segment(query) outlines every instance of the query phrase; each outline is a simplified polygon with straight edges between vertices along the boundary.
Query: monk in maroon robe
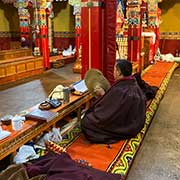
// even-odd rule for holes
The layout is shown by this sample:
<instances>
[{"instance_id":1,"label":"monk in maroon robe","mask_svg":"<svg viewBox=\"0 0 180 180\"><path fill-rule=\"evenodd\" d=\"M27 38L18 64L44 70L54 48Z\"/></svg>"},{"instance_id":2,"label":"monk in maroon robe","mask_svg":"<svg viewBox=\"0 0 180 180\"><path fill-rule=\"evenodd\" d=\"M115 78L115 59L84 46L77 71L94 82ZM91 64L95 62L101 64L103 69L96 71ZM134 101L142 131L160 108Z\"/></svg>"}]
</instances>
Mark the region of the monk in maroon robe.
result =
<instances>
[{"instance_id":1,"label":"monk in maroon robe","mask_svg":"<svg viewBox=\"0 0 180 180\"><path fill-rule=\"evenodd\" d=\"M135 78L131 75L132 73L132 65L129 61L125 60L117 60L114 69L114 77L116 81L100 98L96 100L96 101L89 109L85 114L81 122L82 131L88 140L94 143L102 143L111 144L123 139L127 139L136 136L141 130L144 126L145 121L146 103L146 99L142 91L138 85Z\"/></svg>"}]
</instances>

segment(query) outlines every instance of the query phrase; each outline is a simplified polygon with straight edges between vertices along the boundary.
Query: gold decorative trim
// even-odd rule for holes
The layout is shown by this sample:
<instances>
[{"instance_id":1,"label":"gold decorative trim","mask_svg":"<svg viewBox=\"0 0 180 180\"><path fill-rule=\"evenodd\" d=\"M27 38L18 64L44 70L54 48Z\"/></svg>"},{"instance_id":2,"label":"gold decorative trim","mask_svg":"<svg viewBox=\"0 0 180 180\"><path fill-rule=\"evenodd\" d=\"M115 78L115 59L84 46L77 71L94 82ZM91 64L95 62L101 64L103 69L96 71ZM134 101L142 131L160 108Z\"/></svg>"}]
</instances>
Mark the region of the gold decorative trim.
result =
<instances>
[{"instance_id":1,"label":"gold decorative trim","mask_svg":"<svg viewBox=\"0 0 180 180\"><path fill-rule=\"evenodd\" d=\"M20 32L10 31L11 32L5 31L0 31L0 38L6 38L15 37L19 37L20 36Z\"/></svg>"},{"instance_id":2,"label":"gold decorative trim","mask_svg":"<svg viewBox=\"0 0 180 180\"><path fill-rule=\"evenodd\" d=\"M54 32L54 37L57 38L61 38L59 37L64 38L75 38L75 32Z\"/></svg>"},{"instance_id":3,"label":"gold decorative trim","mask_svg":"<svg viewBox=\"0 0 180 180\"><path fill-rule=\"evenodd\" d=\"M179 40L180 38L180 32L161 32L160 35L160 39L175 39Z\"/></svg>"},{"instance_id":4,"label":"gold decorative trim","mask_svg":"<svg viewBox=\"0 0 180 180\"><path fill-rule=\"evenodd\" d=\"M20 35L20 32L10 31L11 32L5 31L0 31L0 38L3 38L1 37L5 38L18 37L19 39ZM60 37L71 38L75 38L75 32L54 32L54 37Z\"/></svg>"},{"instance_id":5,"label":"gold decorative trim","mask_svg":"<svg viewBox=\"0 0 180 180\"><path fill-rule=\"evenodd\" d=\"M81 7L86 7L90 8L95 7L102 7L104 4L102 2L98 1L89 1L85 2L81 2Z\"/></svg>"}]
</instances>

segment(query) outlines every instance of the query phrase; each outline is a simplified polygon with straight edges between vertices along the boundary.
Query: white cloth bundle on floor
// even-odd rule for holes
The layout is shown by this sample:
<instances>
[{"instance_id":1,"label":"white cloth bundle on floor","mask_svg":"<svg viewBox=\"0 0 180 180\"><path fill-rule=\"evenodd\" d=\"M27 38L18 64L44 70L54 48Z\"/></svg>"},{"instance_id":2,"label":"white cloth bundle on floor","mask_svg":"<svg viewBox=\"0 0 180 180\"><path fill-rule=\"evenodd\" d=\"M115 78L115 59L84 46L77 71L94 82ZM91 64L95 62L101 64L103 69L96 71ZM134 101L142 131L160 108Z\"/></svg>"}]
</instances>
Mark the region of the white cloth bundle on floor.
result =
<instances>
[{"instance_id":1,"label":"white cloth bundle on floor","mask_svg":"<svg viewBox=\"0 0 180 180\"><path fill-rule=\"evenodd\" d=\"M20 147L19 150L15 156L13 160L13 162L17 164L24 163L30 160L39 158L39 157L38 153L37 155L33 147L29 145L24 145Z\"/></svg>"},{"instance_id":2,"label":"white cloth bundle on floor","mask_svg":"<svg viewBox=\"0 0 180 180\"><path fill-rule=\"evenodd\" d=\"M62 137L60 133L60 128L52 128L52 130L44 135L43 136L37 143L37 145L39 145L43 147L45 147L45 142L50 141L55 142L53 143L58 143L62 141Z\"/></svg>"}]
</instances>

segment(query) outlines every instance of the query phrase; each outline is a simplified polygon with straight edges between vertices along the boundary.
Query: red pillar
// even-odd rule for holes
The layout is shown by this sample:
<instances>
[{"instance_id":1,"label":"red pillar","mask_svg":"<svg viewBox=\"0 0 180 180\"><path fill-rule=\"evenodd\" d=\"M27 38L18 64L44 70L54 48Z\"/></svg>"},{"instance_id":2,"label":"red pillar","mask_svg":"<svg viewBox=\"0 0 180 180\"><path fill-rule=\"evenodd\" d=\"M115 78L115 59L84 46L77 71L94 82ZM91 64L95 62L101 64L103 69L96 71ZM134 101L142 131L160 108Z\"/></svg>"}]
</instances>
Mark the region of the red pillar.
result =
<instances>
[{"instance_id":1,"label":"red pillar","mask_svg":"<svg viewBox=\"0 0 180 180\"><path fill-rule=\"evenodd\" d=\"M35 33L34 31L35 35L35 40L34 41L35 45L34 43L35 47L39 47L39 50L41 48L40 45L41 44L40 39L41 41L40 36L40 30L38 28L40 27L35 28L37 29Z\"/></svg>"},{"instance_id":2,"label":"red pillar","mask_svg":"<svg viewBox=\"0 0 180 180\"><path fill-rule=\"evenodd\" d=\"M28 9L28 8L32 6L32 3L24 0L25 1L15 1L14 4L15 7L18 8L18 12L20 25L19 24L20 28L20 35L21 39L22 37L27 38L25 39L29 42L30 41L29 36L30 30L29 26L30 20L30 15Z\"/></svg>"},{"instance_id":3,"label":"red pillar","mask_svg":"<svg viewBox=\"0 0 180 180\"><path fill-rule=\"evenodd\" d=\"M160 37L160 23L161 19L160 21L161 14L161 10L159 7L157 10L157 17L156 24L157 22L156 27L156 33L155 31L156 35L155 49L155 53L156 53L159 47Z\"/></svg>"},{"instance_id":4,"label":"red pillar","mask_svg":"<svg viewBox=\"0 0 180 180\"><path fill-rule=\"evenodd\" d=\"M29 36L30 30L29 26L25 26L24 28L24 26L20 26L20 36L23 37L24 37L29 40Z\"/></svg>"},{"instance_id":5,"label":"red pillar","mask_svg":"<svg viewBox=\"0 0 180 180\"><path fill-rule=\"evenodd\" d=\"M161 0L157 1L158 0L153 0L148 3L148 23L149 27L148 25L149 30L150 30L155 33L156 37L155 42L151 43L150 48L150 57L149 61L150 63L154 63L154 56L158 48L159 44L159 29L160 17L161 11L158 7L158 2L161 2Z\"/></svg>"},{"instance_id":6,"label":"red pillar","mask_svg":"<svg viewBox=\"0 0 180 180\"><path fill-rule=\"evenodd\" d=\"M48 30L47 26L41 26L40 30L41 36L41 50L43 57L43 61L44 67L45 69L49 69L50 67L50 60L49 56L50 52L49 54L48 38Z\"/></svg>"},{"instance_id":7,"label":"red pillar","mask_svg":"<svg viewBox=\"0 0 180 180\"><path fill-rule=\"evenodd\" d=\"M115 31L116 27L116 1L112 0L100 1L93 1L89 2L86 0L82 0L81 18L82 26L82 79L87 70L91 68L95 68L101 70L106 77L107 77L109 81L113 82L113 68L115 61L116 54L115 50L116 40L116 35Z\"/></svg>"},{"instance_id":8,"label":"red pillar","mask_svg":"<svg viewBox=\"0 0 180 180\"><path fill-rule=\"evenodd\" d=\"M128 31L128 60L129 60L134 63L138 63L139 65L140 59L140 53L141 47L140 49L141 45L140 47L141 43L141 29L139 27L135 26L129 26Z\"/></svg>"},{"instance_id":9,"label":"red pillar","mask_svg":"<svg viewBox=\"0 0 180 180\"><path fill-rule=\"evenodd\" d=\"M35 47L39 47L39 51L41 47L40 46L41 43L40 34L39 19L38 20L39 15L39 11L38 11L37 7L35 7L34 14L34 33L33 31L34 35L33 33L33 39Z\"/></svg>"},{"instance_id":10,"label":"red pillar","mask_svg":"<svg viewBox=\"0 0 180 180\"><path fill-rule=\"evenodd\" d=\"M90 3L89 5L87 0L82 0L83 5L81 11L82 32L82 78L83 78L86 71L91 68L96 68L102 70L103 52L102 42L103 30L103 22L102 24L103 18L103 11L102 7L93 4L94 3L98 4L102 3L99 1L97 2L93 1L91 5Z\"/></svg>"},{"instance_id":11,"label":"red pillar","mask_svg":"<svg viewBox=\"0 0 180 180\"><path fill-rule=\"evenodd\" d=\"M80 49L81 39L80 35L81 33L81 28L80 27L76 27L75 29L76 35L76 49L77 49L76 53L76 57L79 57L79 51L78 50Z\"/></svg>"},{"instance_id":12,"label":"red pillar","mask_svg":"<svg viewBox=\"0 0 180 180\"><path fill-rule=\"evenodd\" d=\"M81 73L82 71L82 65L81 61L82 55L81 38L81 21L80 10L79 8L79 13L78 11L75 15L75 24L76 40L76 61L74 65L73 66L73 72L77 73Z\"/></svg>"},{"instance_id":13,"label":"red pillar","mask_svg":"<svg viewBox=\"0 0 180 180\"><path fill-rule=\"evenodd\" d=\"M76 40L76 58L80 57L79 56L79 51L81 43L81 15L80 14L76 14L75 17L75 21L76 25L75 26Z\"/></svg>"},{"instance_id":14,"label":"red pillar","mask_svg":"<svg viewBox=\"0 0 180 180\"><path fill-rule=\"evenodd\" d=\"M49 59L50 54L49 50L48 35L47 19L46 9L45 11L45 9L43 5L41 6L44 8L40 8L39 13L39 17L40 29L41 45L41 52L43 56L43 64L45 69L51 68L50 67L50 57ZM45 2L43 1L42 1L43 3Z\"/></svg>"}]
</instances>

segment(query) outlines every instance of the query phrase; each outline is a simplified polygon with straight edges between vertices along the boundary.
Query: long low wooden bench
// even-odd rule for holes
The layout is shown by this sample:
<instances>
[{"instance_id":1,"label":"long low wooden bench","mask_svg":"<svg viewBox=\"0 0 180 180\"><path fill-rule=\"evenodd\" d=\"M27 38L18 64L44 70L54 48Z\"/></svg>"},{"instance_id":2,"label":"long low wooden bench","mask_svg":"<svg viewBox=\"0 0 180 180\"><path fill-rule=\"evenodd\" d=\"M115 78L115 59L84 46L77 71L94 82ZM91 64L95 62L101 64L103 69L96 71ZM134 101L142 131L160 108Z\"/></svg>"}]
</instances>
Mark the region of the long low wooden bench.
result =
<instances>
[{"instance_id":1,"label":"long low wooden bench","mask_svg":"<svg viewBox=\"0 0 180 180\"><path fill-rule=\"evenodd\" d=\"M0 85L6 84L21 79L28 77L30 77L34 75L39 74L43 72L43 58L41 57L36 57L32 56L32 50L30 49L24 49L20 48L22 49L13 49L0 51Z\"/></svg>"},{"instance_id":2,"label":"long low wooden bench","mask_svg":"<svg viewBox=\"0 0 180 180\"><path fill-rule=\"evenodd\" d=\"M32 54L32 50L30 49L12 49L8 50L1 50L0 53L0 61L3 60L13 59L15 58L27 56L31 56Z\"/></svg>"},{"instance_id":3,"label":"long low wooden bench","mask_svg":"<svg viewBox=\"0 0 180 180\"><path fill-rule=\"evenodd\" d=\"M30 77L34 75L39 74L43 72L43 61L42 57L38 57L28 56L26 57L20 57L12 59L6 60L1 60L0 63L0 83L1 85L4 84L28 77Z\"/></svg>"},{"instance_id":4,"label":"long low wooden bench","mask_svg":"<svg viewBox=\"0 0 180 180\"><path fill-rule=\"evenodd\" d=\"M7 50L9 51L4 51L4 53L0 52L0 85L6 84L14 81L33 76L34 75L40 74L44 71L43 64L43 58L42 56L38 57L32 56L30 52L30 50L24 50L24 52L21 50ZM61 63L61 65L60 67L64 66L66 64L71 63L75 61L75 56L73 56L63 57L62 55L59 55L55 56L51 56L50 58L50 62L53 63ZM21 58L21 55L26 55L27 53L27 56L22 56ZM12 53L14 52L15 54ZM4 56L4 60L3 58Z\"/></svg>"},{"instance_id":5,"label":"long low wooden bench","mask_svg":"<svg viewBox=\"0 0 180 180\"><path fill-rule=\"evenodd\" d=\"M0 65L5 65L9 63L20 62L26 60L32 59L35 57L31 55L32 56L26 56L14 58L12 59L0 60Z\"/></svg>"},{"instance_id":6,"label":"long low wooden bench","mask_svg":"<svg viewBox=\"0 0 180 180\"><path fill-rule=\"evenodd\" d=\"M20 147L26 143L39 135L44 131L49 129L50 127L54 127L58 121L59 121L71 113L75 111L77 112L77 116L79 120L80 119L82 107L88 107L91 99L93 99L91 95L87 93L80 96L75 95L71 95L70 98L70 102L67 104L63 104L59 107L51 111L58 112L58 115L50 121L48 122L42 123L38 123L38 121L32 120L26 120L24 124L23 125L23 129L19 131L16 131L12 130L12 126L11 125L5 126L7 125L3 125L3 129L11 132L11 135L2 140L0 140L0 160L1 160L12 153L13 153ZM25 112L29 112L39 107L35 106Z\"/></svg>"}]
</instances>

